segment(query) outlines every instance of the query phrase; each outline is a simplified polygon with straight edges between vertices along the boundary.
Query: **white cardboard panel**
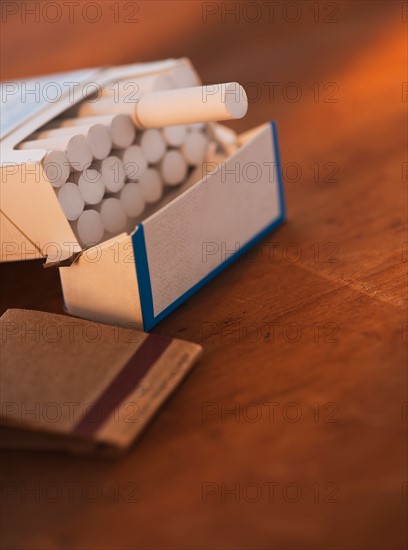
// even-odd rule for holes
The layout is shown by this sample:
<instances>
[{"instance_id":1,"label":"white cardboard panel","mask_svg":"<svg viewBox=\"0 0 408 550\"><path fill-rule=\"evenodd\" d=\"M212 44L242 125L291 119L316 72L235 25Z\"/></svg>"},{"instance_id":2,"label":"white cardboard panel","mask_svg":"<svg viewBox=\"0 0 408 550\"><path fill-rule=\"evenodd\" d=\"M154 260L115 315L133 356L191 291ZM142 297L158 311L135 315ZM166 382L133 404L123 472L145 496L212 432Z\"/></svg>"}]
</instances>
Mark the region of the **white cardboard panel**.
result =
<instances>
[{"instance_id":1,"label":"white cardboard panel","mask_svg":"<svg viewBox=\"0 0 408 550\"><path fill-rule=\"evenodd\" d=\"M0 261L8 262L15 261L22 261L32 259L41 259L45 257L38 248L5 216L3 212L0 211L0 224L1 242Z\"/></svg>"},{"instance_id":2,"label":"white cardboard panel","mask_svg":"<svg viewBox=\"0 0 408 550\"><path fill-rule=\"evenodd\" d=\"M89 319L113 324L117 323L124 324L131 323L136 324L139 328L143 327L138 285L133 251L132 238L125 234L116 237L83 253L70 267L60 267L60 274L66 308L70 314Z\"/></svg>"},{"instance_id":3,"label":"white cardboard panel","mask_svg":"<svg viewBox=\"0 0 408 550\"><path fill-rule=\"evenodd\" d=\"M59 204L56 194L50 183L46 178L41 164L37 162L9 167L5 166L1 167L1 208L14 225L36 245L42 252L44 256L58 256L61 260L81 250L77 240L69 223L66 219Z\"/></svg>"},{"instance_id":4,"label":"white cardboard panel","mask_svg":"<svg viewBox=\"0 0 408 550\"><path fill-rule=\"evenodd\" d=\"M132 64L119 67L111 67L91 69L79 73L75 72L71 78L67 72L66 86L63 86L64 94L57 102L44 102L40 109L33 111L32 117L28 117L24 104L20 103L21 113L15 112L19 105L13 100L13 125L15 129L6 134L2 139L2 156L1 163L9 161L14 147L43 125L84 99L88 95L94 93L96 89L95 84L102 87L118 79L128 77L140 77L148 74L164 72L181 65L187 65L196 74L194 69L188 59L184 58L178 60L172 59L157 62ZM3 113L7 112L7 103L3 103L2 108ZM47 77L40 77L37 82L44 81ZM21 119L21 126L16 120L19 115ZM17 155L13 162L19 162ZM30 88L27 82L27 88Z\"/></svg>"},{"instance_id":5,"label":"white cardboard panel","mask_svg":"<svg viewBox=\"0 0 408 550\"><path fill-rule=\"evenodd\" d=\"M257 135L225 163L224 167L207 177L206 180L190 189L167 206L143 223L153 299L154 315L156 316L220 265L235 251L239 250L259 233L280 216L279 192L271 128L268 123Z\"/></svg>"}]
</instances>

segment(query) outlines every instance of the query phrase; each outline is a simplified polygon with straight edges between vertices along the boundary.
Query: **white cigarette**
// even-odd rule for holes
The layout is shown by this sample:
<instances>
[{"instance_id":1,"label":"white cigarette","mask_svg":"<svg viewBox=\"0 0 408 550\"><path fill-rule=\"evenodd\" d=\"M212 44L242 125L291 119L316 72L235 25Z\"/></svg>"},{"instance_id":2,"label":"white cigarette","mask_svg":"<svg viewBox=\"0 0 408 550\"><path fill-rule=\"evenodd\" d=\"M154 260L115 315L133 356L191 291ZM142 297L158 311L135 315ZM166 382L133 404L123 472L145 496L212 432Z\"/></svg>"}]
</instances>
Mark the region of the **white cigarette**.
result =
<instances>
[{"instance_id":1,"label":"white cigarette","mask_svg":"<svg viewBox=\"0 0 408 550\"><path fill-rule=\"evenodd\" d=\"M216 84L209 86L184 88L173 90L159 91L142 94L138 103L134 114L136 125L141 128L169 126L170 125L189 124L241 118L246 114L248 106L247 96L243 88L237 83Z\"/></svg>"},{"instance_id":2,"label":"white cigarette","mask_svg":"<svg viewBox=\"0 0 408 550\"><path fill-rule=\"evenodd\" d=\"M195 167L191 172L188 177L186 181L186 187L190 187L201 180L207 175L206 166L207 165L203 164Z\"/></svg>"},{"instance_id":3,"label":"white cigarette","mask_svg":"<svg viewBox=\"0 0 408 550\"><path fill-rule=\"evenodd\" d=\"M93 155L91 149L87 140L83 135L75 135L69 139L66 150L67 157L72 167L75 171L82 171L90 166L92 162Z\"/></svg>"},{"instance_id":4,"label":"white cigarette","mask_svg":"<svg viewBox=\"0 0 408 550\"><path fill-rule=\"evenodd\" d=\"M165 74L159 75L155 74L153 75L149 75L142 77L131 78L110 83L101 90L101 97L115 97L122 96L131 102L135 95L151 91L156 91L160 90L171 89L174 87L172 78Z\"/></svg>"},{"instance_id":5,"label":"white cigarette","mask_svg":"<svg viewBox=\"0 0 408 550\"><path fill-rule=\"evenodd\" d=\"M111 197L103 200L99 209L103 225L106 231L110 233L115 234L122 232L125 228L127 223L127 217L122 203L119 199Z\"/></svg>"},{"instance_id":6,"label":"white cigarette","mask_svg":"<svg viewBox=\"0 0 408 550\"><path fill-rule=\"evenodd\" d=\"M154 164L160 161L166 151L166 144L162 134L158 129L149 129L142 132L140 140L140 146L147 159L148 163Z\"/></svg>"},{"instance_id":7,"label":"white cigarette","mask_svg":"<svg viewBox=\"0 0 408 550\"><path fill-rule=\"evenodd\" d=\"M127 178L132 181L138 181L142 174L146 169L148 165L148 162L145 154L140 146L136 145L132 145L120 153L122 161L123 161Z\"/></svg>"},{"instance_id":8,"label":"white cigarette","mask_svg":"<svg viewBox=\"0 0 408 550\"><path fill-rule=\"evenodd\" d=\"M188 133L185 141L181 148L181 151L185 159L189 165L195 166L203 162L205 158L206 151L208 146L208 137L201 132L192 131Z\"/></svg>"},{"instance_id":9,"label":"white cigarette","mask_svg":"<svg viewBox=\"0 0 408 550\"><path fill-rule=\"evenodd\" d=\"M108 156L112 147L112 139L108 128L100 123L88 126L84 125L67 128L48 129L39 131L34 134L34 137L38 139L47 139L64 136L82 135L86 138L92 152L93 157L97 160L102 160Z\"/></svg>"},{"instance_id":10,"label":"white cigarette","mask_svg":"<svg viewBox=\"0 0 408 550\"><path fill-rule=\"evenodd\" d=\"M135 218L141 215L145 208L145 201L143 193L140 184L134 182L130 182L125 184L120 194L120 200L124 209L126 214L131 218Z\"/></svg>"},{"instance_id":11,"label":"white cigarette","mask_svg":"<svg viewBox=\"0 0 408 550\"><path fill-rule=\"evenodd\" d=\"M142 175L139 181L138 185L140 186L145 202L148 204L154 203L160 200L163 194L164 183L160 174L158 170L154 168L148 168Z\"/></svg>"},{"instance_id":12,"label":"white cigarette","mask_svg":"<svg viewBox=\"0 0 408 550\"><path fill-rule=\"evenodd\" d=\"M225 161L226 157L225 151L221 148L218 143L214 141L209 141L205 156L205 161L202 165L208 173L213 170L217 166L221 164Z\"/></svg>"},{"instance_id":13,"label":"white cigarette","mask_svg":"<svg viewBox=\"0 0 408 550\"><path fill-rule=\"evenodd\" d=\"M51 184L54 188L58 188L62 186L68 180L70 173L70 164L65 152L61 151L50 151L46 156L43 161L43 167L47 178Z\"/></svg>"},{"instance_id":14,"label":"white cigarette","mask_svg":"<svg viewBox=\"0 0 408 550\"><path fill-rule=\"evenodd\" d=\"M82 171L91 165L93 156L89 145L86 139L83 135L75 135L73 136L63 136L52 138L28 141L19 144L18 149L28 150L39 149L37 150L55 151L64 151L72 168L77 171Z\"/></svg>"},{"instance_id":15,"label":"white cigarette","mask_svg":"<svg viewBox=\"0 0 408 550\"><path fill-rule=\"evenodd\" d=\"M80 136L72 136L68 142L67 147L67 156L72 168L78 172L83 172L81 171L89 168L92 162L92 152L88 142L84 136L78 135Z\"/></svg>"},{"instance_id":16,"label":"white cigarette","mask_svg":"<svg viewBox=\"0 0 408 550\"><path fill-rule=\"evenodd\" d=\"M233 154L236 150L238 146L238 139L236 133L231 129L225 126L215 124L212 129L214 133L214 136L217 142L221 145L225 152L229 155Z\"/></svg>"},{"instance_id":17,"label":"white cigarette","mask_svg":"<svg viewBox=\"0 0 408 550\"><path fill-rule=\"evenodd\" d=\"M79 176L78 181L78 187L86 204L89 205L94 205L98 204L102 201L105 191L105 186L101 175L98 170L92 169L87 169L82 172Z\"/></svg>"},{"instance_id":18,"label":"white cigarette","mask_svg":"<svg viewBox=\"0 0 408 550\"><path fill-rule=\"evenodd\" d=\"M67 182L59 189L58 194L58 199L61 207L66 217L70 221L74 221L79 218L80 214L83 212L85 204L84 200L78 187L75 183Z\"/></svg>"},{"instance_id":19,"label":"white cigarette","mask_svg":"<svg viewBox=\"0 0 408 550\"><path fill-rule=\"evenodd\" d=\"M187 164L184 159L181 153L177 150L168 150L165 154L160 164L160 172L163 179L164 183L168 185L173 186L177 185L183 182L186 177L187 173Z\"/></svg>"},{"instance_id":20,"label":"white cigarette","mask_svg":"<svg viewBox=\"0 0 408 550\"><path fill-rule=\"evenodd\" d=\"M109 127L111 132L113 146L114 148L123 149L128 147L134 142L136 135L136 128L130 116L124 114L120 114L112 117Z\"/></svg>"},{"instance_id":21,"label":"white cigarette","mask_svg":"<svg viewBox=\"0 0 408 550\"><path fill-rule=\"evenodd\" d=\"M77 220L76 226L79 239L84 246L92 246L98 244L102 240L104 233L104 227L100 213L91 209L89 210L84 210Z\"/></svg>"},{"instance_id":22,"label":"white cigarette","mask_svg":"<svg viewBox=\"0 0 408 550\"><path fill-rule=\"evenodd\" d=\"M175 125L173 126L167 126L162 129L163 138L168 145L173 147L177 147L181 146L184 142L187 136L187 125Z\"/></svg>"},{"instance_id":23,"label":"white cigarette","mask_svg":"<svg viewBox=\"0 0 408 550\"><path fill-rule=\"evenodd\" d=\"M113 148L119 149L128 147L134 142L136 134L136 128L130 116L123 114L118 114L114 115L104 115L96 116L61 119L56 119L47 124L46 129L61 128L68 128L85 125L102 124L109 128L111 135Z\"/></svg>"},{"instance_id":24,"label":"white cigarette","mask_svg":"<svg viewBox=\"0 0 408 550\"><path fill-rule=\"evenodd\" d=\"M143 93L133 102L123 101L110 97L95 101L83 101L75 109L78 116L90 116L119 113L128 114L139 128L156 128L174 125L225 120L241 118L246 114L248 106L246 94L243 88L237 83L216 84L210 86L183 88L172 90L154 91Z\"/></svg>"},{"instance_id":25,"label":"white cigarette","mask_svg":"<svg viewBox=\"0 0 408 550\"><path fill-rule=\"evenodd\" d=\"M119 191L123 188L126 178L126 173L124 165L122 161L118 156L112 155L103 160L98 166L104 186L107 192L111 193L115 193Z\"/></svg>"}]
</instances>

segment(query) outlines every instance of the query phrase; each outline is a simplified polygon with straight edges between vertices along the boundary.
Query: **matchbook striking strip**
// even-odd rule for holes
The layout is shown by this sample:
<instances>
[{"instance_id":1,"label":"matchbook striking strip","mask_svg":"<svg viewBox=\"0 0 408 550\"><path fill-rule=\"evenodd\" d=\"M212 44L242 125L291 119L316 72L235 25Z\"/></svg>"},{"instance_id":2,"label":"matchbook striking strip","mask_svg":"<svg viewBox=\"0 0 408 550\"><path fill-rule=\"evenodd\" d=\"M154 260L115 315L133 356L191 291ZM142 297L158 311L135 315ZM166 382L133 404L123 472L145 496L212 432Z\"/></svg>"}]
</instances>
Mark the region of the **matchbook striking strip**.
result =
<instances>
[{"instance_id":1,"label":"matchbook striking strip","mask_svg":"<svg viewBox=\"0 0 408 550\"><path fill-rule=\"evenodd\" d=\"M116 375L105 390L94 404L86 412L74 428L73 431L76 435L90 435L95 433L110 417L120 405L129 395L135 391L142 380L162 356L172 341L170 338L148 335L144 341L120 372Z\"/></svg>"}]
</instances>

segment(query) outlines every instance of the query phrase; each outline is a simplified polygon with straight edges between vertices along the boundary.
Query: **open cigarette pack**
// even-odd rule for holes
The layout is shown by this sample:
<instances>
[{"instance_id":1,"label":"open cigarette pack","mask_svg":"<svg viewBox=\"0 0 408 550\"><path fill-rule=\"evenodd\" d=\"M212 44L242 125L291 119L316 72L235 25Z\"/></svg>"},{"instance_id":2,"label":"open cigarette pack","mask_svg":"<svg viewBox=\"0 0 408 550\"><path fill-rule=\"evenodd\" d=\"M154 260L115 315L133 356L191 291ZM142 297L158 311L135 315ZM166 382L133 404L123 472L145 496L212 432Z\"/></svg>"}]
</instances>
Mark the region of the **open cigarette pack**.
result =
<instances>
[{"instance_id":1,"label":"open cigarette pack","mask_svg":"<svg viewBox=\"0 0 408 550\"><path fill-rule=\"evenodd\" d=\"M1 148L1 262L45 257L47 266L59 268L66 310L73 315L107 323L132 324L147 331L208 281L284 220L285 212L276 127L274 123L267 123L241 135L216 122L224 109L234 118L240 118L242 103L229 84L203 87L195 70L187 59L171 60L67 73L2 85ZM198 90L205 90L207 95L198 101ZM130 115L138 100L138 110L132 120ZM205 118L211 109L216 113L212 119Z\"/></svg>"}]
</instances>

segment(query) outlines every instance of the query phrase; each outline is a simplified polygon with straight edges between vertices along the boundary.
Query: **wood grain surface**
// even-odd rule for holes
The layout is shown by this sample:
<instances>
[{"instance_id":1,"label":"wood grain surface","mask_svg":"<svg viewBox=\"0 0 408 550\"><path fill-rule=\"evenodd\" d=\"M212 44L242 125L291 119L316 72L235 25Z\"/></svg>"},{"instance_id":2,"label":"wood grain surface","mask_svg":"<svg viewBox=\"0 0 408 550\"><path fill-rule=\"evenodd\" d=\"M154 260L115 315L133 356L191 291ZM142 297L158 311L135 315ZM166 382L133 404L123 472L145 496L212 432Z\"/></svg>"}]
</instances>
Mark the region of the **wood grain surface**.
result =
<instances>
[{"instance_id":1,"label":"wood grain surface","mask_svg":"<svg viewBox=\"0 0 408 550\"><path fill-rule=\"evenodd\" d=\"M58 22L50 2L2 2L1 77L5 80L84 67L189 56L205 82L237 80L247 87L251 103L247 118L231 125L240 132L272 118L278 121L288 212L286 223L162 322L153 332L202 343L205 355L128 454L120 461L108 462L53 453L7 451L2 454L2 547L9 549L235 549L358 550L402 549L407 547L407 320L406 311L407 235L407 25L406 2L383 1L331 2L98 2L103 15L97 23L88 1L89 13L75 12L72 21L64 5ZM2 308L23 307L60 313L64 310L58 274L37 261L2 265ZM38 21L22 10L37 4L50 11L37 13Z\"/></svg>"}]
</instances>

